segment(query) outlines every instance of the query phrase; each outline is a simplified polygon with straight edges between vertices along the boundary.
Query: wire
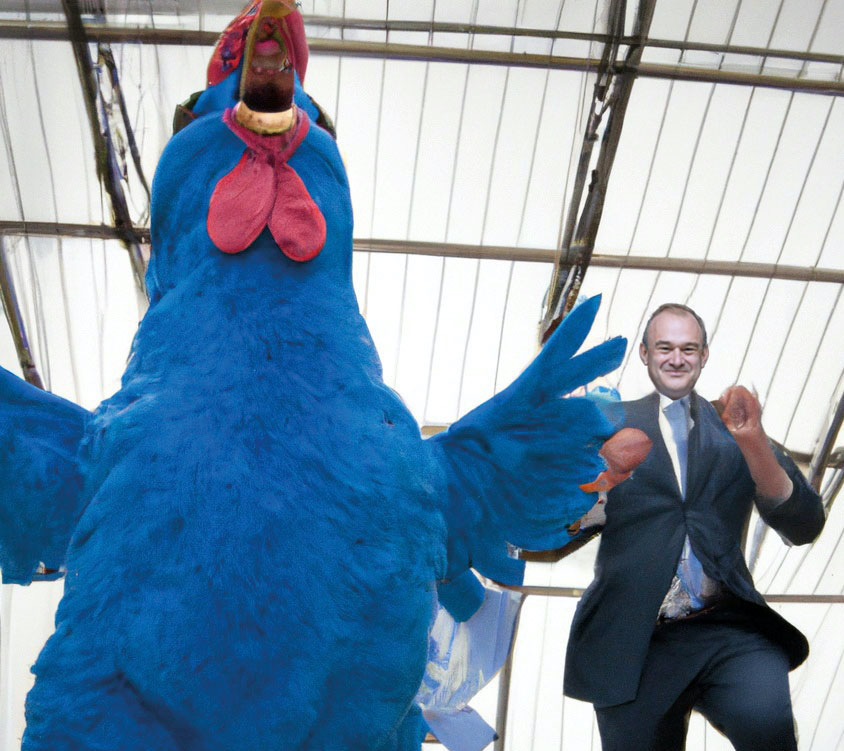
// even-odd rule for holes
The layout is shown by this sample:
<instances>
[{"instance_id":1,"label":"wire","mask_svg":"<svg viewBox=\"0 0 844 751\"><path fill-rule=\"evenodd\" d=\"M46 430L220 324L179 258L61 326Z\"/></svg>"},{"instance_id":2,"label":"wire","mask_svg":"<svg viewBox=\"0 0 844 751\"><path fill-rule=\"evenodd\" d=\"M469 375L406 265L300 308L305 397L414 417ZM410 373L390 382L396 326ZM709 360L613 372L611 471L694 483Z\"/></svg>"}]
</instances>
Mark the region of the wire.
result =
<instances>
[{"instance_id":1,"label":"wire","mask_svg":"<svg viewBox=\"0 0 844 751\"><path fill-rule=\"evenodd\" d=\"M76 347L70 313L70 302L67 284L67 274L63 250L64 246L62 238L57 238L56 245L58 256L58 264L60 287L62 296L64 325L68 342L70 367L75 399L77 403L81 400L80 383L76 359ZM53 212L54 221L58 222L59 218L53 160L46 132L33 40L29 40L27 45L32 71L33 87L39 122L39 129L44 147L50 186L50 195Z\"/></svg>"},{"instance_id":2,"label":"wire","mask_svg":"<svg viewBox=\"0 0 844 751\"><path fill-rule=\"evenodd\" d=\"M649 164L644 188L626 253L629 257L637 234L644 207L650 187L656 157L661 145L664 127L671 102L675 81L671 79L669 86L658 129L656 140ZM656 272L647 301L641 314L637 330L641 329L651 308L653 297L662 272ZM619 371L618 379L619 383L624 375L633 353L638 348L629 346ZM697 0L695 0L691 8L684 35L684 41L688 40L691 28L697 8ZM619 271L611 294L608 315L611 313L621 276Z\"/></svg>"},{"instance_id":3,"label":"wire","mask_svg":"<svg viewBox=\"0 0 844 751\"><path fill-rule=\"evenodd\" d=\"M455 151L452 163L454 167L451 176L444 234L444 241L448 242L450 228L458 160L465 113L465 104L470 70L470 66L466 64L458 127L455 142ZM427 416L430 399L433 376L433 367L440 322L444 282L446 268L448 259L443 258L439 283L437 306L435 314L435 321L425 400L423 408L423 422L427 420ZM473 0L471 15L472 23L476 23L477 17L479 0ZM474 35L470 33L467 40L470 50L473 46Z\"/></svg>"},{"instance_id":4,"label":"wire","mask_svg":"<svg viewBox=\"0 0 844 751\"><path fill-rule=\"evenodd\" d=\"M49 354L46 342L46 331L43 314L42 291L29 236L23 234L23 241L28 260L27 269L33 296L33 315L35 319L35 327L38 335L36 343L39 356L37 363L45 388L50 391L52 381ZM0 121L10 174L12 180L15 203L21 220L26 221L26 213L24 208L17 165L12 145L11 134L6 106L6 90L3 80L2 72L0 68ZM31 328L27 307L22 305L21 314L27 327ZM18 254L14 254L16 269L21 272ZM18 273L18 279L23 279L22 274ZM27 19L29 14L27 9Z\"/></svg>"},{"instance_id":5,"label":"wire","mask_svg":"<svg viewBox=\"0 0 844 751\"><path fill-rule=\"evenodd\" d=\"M794 204L789 222L775 262L777 264L780 262L798 210L805 191L806 186L817 156L821 142L823 139L832 109L833 100L830 100L830 106L827 112L822 128L804 176L797 199ZM766 283L765 290L762 301L758 307L751 335L751 342L770 290L772 280L768 279ZM782 354L794 324L794 318L792 318L792 322L784 339L772 377L769 381L768 386L768 390L765 395L769 392L771 383L782 358ZM796 317L804 298L808 283L805 282L802 294L795 313ZM749 352L749 347L745 351L739 370L739 378L742 371ZM776 155L776 151L769 167L769 174ZM749 238L752 228L748 230L748 235L745 242L745 247ZM744 247L741 254L744 255ZM817 258L814 264L817 265ZM779 138L777 144L779 147Z\"/></svg>"},{"instance_id":6,"label":"wire","mask_svg":"<svg viewBox=\"0 0 844 751\"><path fill-rule=\"evenodd\" d=\"M492 191L492 184L497 162L496 157L499 145L501 128L510 78L510 68L505 69L505 76L498 111L498 115L493 142L491 163L488 176L485 203L482 219L480 245L483 246L485 241L488 217ZM462 401L466 367L470 340L475 318L478 287L481 265L481 261L477 259L476 264L470 310L470 315L464 342L463 353L458 384L457 417L462 414ZM514 20L514 27L518 21L522 0L517 0ZM510 52L514 51L515 35L510 39Z\"/></svg>"}]
</instances>

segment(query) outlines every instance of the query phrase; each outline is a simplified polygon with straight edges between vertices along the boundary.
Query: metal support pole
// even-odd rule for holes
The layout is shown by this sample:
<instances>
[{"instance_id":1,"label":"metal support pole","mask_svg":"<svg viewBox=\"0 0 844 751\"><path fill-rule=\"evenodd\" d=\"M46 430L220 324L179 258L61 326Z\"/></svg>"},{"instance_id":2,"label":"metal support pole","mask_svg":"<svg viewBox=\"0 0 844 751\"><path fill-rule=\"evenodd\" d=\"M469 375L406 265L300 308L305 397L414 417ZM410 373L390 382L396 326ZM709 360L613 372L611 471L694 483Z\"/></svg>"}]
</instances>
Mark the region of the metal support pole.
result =
<instances>
[{"instance_id":1,"label":"metal support pole","mask_svg":"<svg viewBox=\"0 0 844 751\"><path fill-rule=\"evenodd\" d=\"M137 287L142 296L146 299L145 280L145 264L140 248L140 240L136 234L121 183L121 173L110 134L107 116L100 109L100 97L96 74L89 52L87 34L81 16L78 0L62 0L68 28L68 33L73 50L90 125L95 152L97 174L110 199L114 225L120 239L128 250Z\"/></svg>"},{"instance_id":2,"label":"metal support pole","mask_svg":"<svg viewBox=\"0 0 844 751\"><path fill-rule=\"evenodd\" d=\"M844 420L844 395L839 401L830 421L829 426L823 439L817 448L812 459L807 478L814 488L819 491L824 472L829 464L833 449Z\"/></svg>"},{"instance_id":3,"label":"metal support pole","mask_svg":"<svg viewBox=\"0 0 844 751\"><path fill-rule=\"evenodd\" d=\"M494 751L504 751L506 739L507 723L509 707L509 697L515 648L523 606L529 593L525 592L520 602L516 617L510 649L506 661L499 674L498 699L497 703L495 727L497 737L493 747ZM507 589L515 589L511 587L501 587Z\"/></svg>"},{"instance_id":4,"label":"metal support pole","mask_svg":"<svg viewBox=\"0 0 844 751\"><path fill-rule=\"evenodd\" d=\"M576 230L572 233L580 206L580 196L576 189L570 205L558 263L550 284L545 313L540 326L540 340L545 341L576 301L587 269L590 263L601 218L608 184L638 66L644 49L642 42L648 35L656 0L642 0L639 6L634 36L641 42L630 47L620 73L614 74L611 93L605 106L598 108L604 94L597 86L593 102L593 114L589 123L594 129L587 129L579 170L586 170L597 128L597 121L606 108L610 113L602 141L601 148L583 208L576 222ZM621 14L622 33L624 18L624 3L614 11ZM579 179L585 179L585 174L580 173Z\"/></svg>"},{"instance_id":5,"label":"metal support pole","mask_svg":"<svg viewBox=\"0 0 844 751\"><path fill-rule=\"evenodd\" d=\"M23 375L26 381L40 389L44 388L42 380L37 370L27 337L12 278L8 268L5 236L0 233L0 294L2 298L3 307L9 325Z\"/></svg>"}]
</instances>

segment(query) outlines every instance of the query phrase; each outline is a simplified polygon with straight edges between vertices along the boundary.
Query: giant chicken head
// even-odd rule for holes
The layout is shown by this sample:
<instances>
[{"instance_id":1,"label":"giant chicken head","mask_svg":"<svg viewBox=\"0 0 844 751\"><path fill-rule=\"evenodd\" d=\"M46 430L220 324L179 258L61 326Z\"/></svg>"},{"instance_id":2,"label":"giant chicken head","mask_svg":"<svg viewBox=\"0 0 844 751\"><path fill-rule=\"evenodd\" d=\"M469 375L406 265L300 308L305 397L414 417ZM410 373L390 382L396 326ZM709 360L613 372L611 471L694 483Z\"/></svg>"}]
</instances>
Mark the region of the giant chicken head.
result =
<instances>
[{"instance_id":1,"label":"giant chicken head","mask_svg":"<svg viewBox=\"0 0 844 751\"><path fill-rule=\"evenodd\" d=\"M303 86L308 60L308 51L302 17L292 0L251 0L240 14L226 28L220 36L208 68L207 77L209 87L218 85L231 75L238 71L241 61L245 58L244 73L241 77L239 96L244 97L247 87L263 88L268 80L273 80L272 87L279 92L285 90L284 81L289 81L291 94L294 70ZM253 67L252 76L246 76ZM252 78L252 83L246 82L246 78ZM291 105L289 99L284 110Z\"/></svg>"},{"instance_id":2,"label":"giant chicken head","mask_svg":"<svg viewBox=\"0 0 844 751\"><path fill-rule=\"evenodd\" d=\"M152 235L154 251L148 283L154 298L195 272L196 264L220 265L216 254L247 258L253 266L263 262L275 273L304 278L305 271L288 266L286 262L336 276L343 286L350 286L352 218L347 177L330 130L323 121L323 114L301 87L309 57L302 17L291 0L252 0L220 36L208 68L208 88L198 97L193 110L194 120L171 140L160 161L153 190ZM230 272L241 265L225 265Z\"/></svg>"},{"instance_id":3,"label":"giant chicken head","mask_svg":"<svg viewBox=\"0 0 844 751\"><path fill-rule=\"evenodd\" d=\"M293 106L294 84L294 73L292 36L287 24L287 18L296 13L295 8L282 0L264 0L255 20L251 25L246 39L245 60L240 86L240 98L250 109L260 112L279 112L288 110Z\"/></svg>"}]
</instances>

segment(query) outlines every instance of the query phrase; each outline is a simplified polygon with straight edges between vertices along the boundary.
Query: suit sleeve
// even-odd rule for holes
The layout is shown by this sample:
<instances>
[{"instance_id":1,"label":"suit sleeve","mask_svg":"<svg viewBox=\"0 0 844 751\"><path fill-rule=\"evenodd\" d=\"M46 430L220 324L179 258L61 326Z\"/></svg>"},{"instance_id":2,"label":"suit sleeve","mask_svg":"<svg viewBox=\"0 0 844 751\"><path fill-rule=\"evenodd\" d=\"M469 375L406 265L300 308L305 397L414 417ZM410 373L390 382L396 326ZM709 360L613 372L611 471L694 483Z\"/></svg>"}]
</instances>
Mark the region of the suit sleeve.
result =
<instances>
[{"instance_id":1,"label":"suit sleeve","mask_svg":"<svg viewBox=\"0 0 844 751\"><path fill-rule=\"evenodd\" d=\"M825 523L825 513L821 497L811 486L792 459L775 446L774 451L777 459L792 481L793 485L791 496L784 501L771 507L757 501L757 507L763 520L789 542L796 545L806 544L815 540L820 533Z\"/></svg>"}]
</instances>

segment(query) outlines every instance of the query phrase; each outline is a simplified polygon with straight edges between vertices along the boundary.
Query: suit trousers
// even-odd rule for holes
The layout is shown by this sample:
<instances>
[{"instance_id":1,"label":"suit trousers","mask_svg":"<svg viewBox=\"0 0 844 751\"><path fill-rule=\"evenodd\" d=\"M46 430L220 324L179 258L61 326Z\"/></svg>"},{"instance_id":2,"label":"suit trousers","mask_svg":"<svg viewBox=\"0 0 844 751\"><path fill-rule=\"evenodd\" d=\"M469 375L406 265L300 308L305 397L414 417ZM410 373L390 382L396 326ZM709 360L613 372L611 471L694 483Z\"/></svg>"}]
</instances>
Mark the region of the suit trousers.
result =
<instances>
[{"instance_id":1,"label":"suit trousers","mask_svg":"<svg viewBox=\"0 0 844 751\"><path fill-rule=\"evenodd\" d=\"M694 708L728 738L737 751L796 751L797 747L788 680L789 661L783 649L756 630L750 616L736 609L717 610L656 626L649 648L636 699L627 703L595 709L604 751L683 751L690 713Z\"/></svg>"}]
</instances>

